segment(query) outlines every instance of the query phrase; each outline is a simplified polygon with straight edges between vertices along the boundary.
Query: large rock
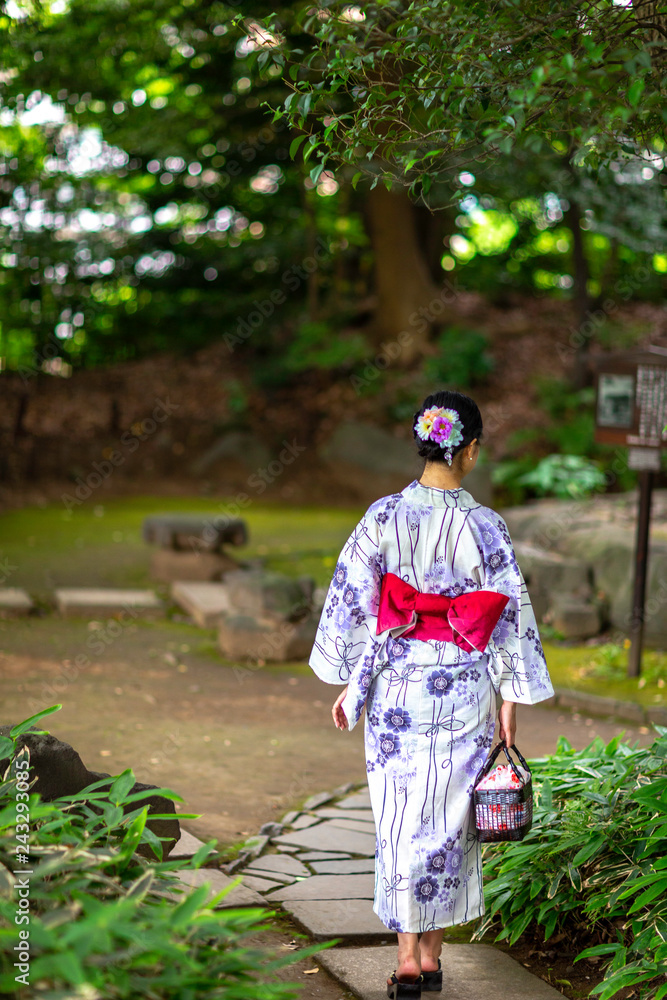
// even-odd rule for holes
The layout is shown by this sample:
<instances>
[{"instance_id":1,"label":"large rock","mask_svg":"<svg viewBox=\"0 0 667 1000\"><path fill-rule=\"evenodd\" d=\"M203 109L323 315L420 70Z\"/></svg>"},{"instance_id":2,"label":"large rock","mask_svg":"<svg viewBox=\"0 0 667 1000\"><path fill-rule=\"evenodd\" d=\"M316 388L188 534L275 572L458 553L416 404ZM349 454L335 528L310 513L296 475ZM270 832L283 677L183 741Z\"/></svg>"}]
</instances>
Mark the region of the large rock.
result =
<instances>
[{"instance_id":1,"label":"large rock","mask_svg":"<svg viewBox=\"0 0 667 1000\"><path fill-rule=\"evenodd\" d=\"M556 552L550 552L525 542L515 542L514 546L517 559L525 580L538 621L544 621L550 616L558 600L564 597L586 603L590 600L592 593L592 570L586 562L564 556Z\"/></svg>"},{"instance_id":2,"label":"large rock","mask_svg":"<svg viewBox=\"0 0 667 1000\"><path fill-rule=\"evenodd\" d=\"M555 629L563 635L565 639L576 641L592 638L600 632L601 622L600 612L597 607L576 601L570 600L557 600L551 614L551 623Z\"/></svg>"},{"instance_id":3,"label":"large rock","mask_svg":"<svg viewBox=\"0 0 667 1000\"><path fill-rule=\"evenodd\" d=\"M259 466L264 466L270 461L271 455L265 443L250 433L242 431L229 431L216 441L193 462L190 467L192 473L198 476L210 471L219 465L228 466L230 462L242 465L249 469L255 469Z\"/></svg>"},{"instance_id":4,"label":"large rock","mask_svg":"<svg viewBox=\"0 0 667 1000\"><path fill-rule=\"evenodd\" d=\"M219 581L225 573L238 569L239 564L225 553L173 551L166 549L157 549L151 552L150 563L150 574L152 579L161 582L170 583L176 581L189 581L210 582Z\"/></svg>"},{"instance_id":5,"label":"large rock","mask_svg":"<svg viewBox=\"0 0 667 1000\"><path fill-rule=\"evenodd\" d=\"M551 614L556 605L574 597L579 599L581 590L574 594L564 586L564 580L558 568L558 557L565 561L561 566L573 562L588 567L592 584L593 600L601 611L602 625L609 624L623 634L627 634L630 628L637 512L637 493L596 497L584 502L544 500L503 511L524 573L529 579L532 568L529 557L524 557L525 545L547 552L553 557L554 578L549 587L548 609ZM667 498L667 490L656 490L653 498L645 615L645 639L659 646L667 643ZM544 591L532 581L528 585L530 593L541 613L545 611ZM542 558L545 579L549 579L549 562ZM587 616L592 624L594 610L588 600Z\"/></svg>"},{"instance_id":6,"label":"large rock","mask_svg":"<svg viewBox=\"0 0 667 1000\"><path fill-rule=\"evenodd\" d=\"M310 610L313 594L314 582L309 578L293 579L277 572L258 569L254 570L240 571L229 576L225 582L228 588L230 604L233 609L242 614L262 616L274 616L289 620L303 618Z\"/></svg>"},{"instance_id":7,"label":"large rock","mask_svg":"<svg viewBox=\"0 0 667 1000\"><path fill-rule=\"evenodd\" d=\"M48 733L39 732L35 726L17 738L17 747L27 746L30 753L30 776L37 779L34 788L46 802L65 796L77 794L93 783L110 776L106 773L89 771L72 746ZM167 856L180 838L180 828L173 801L157 794L141 800L141 804L149 807L147 825L158 837L167 838L163 845L163 857ZM137 847L137 853L154 860L155 856L148 843ZM129 794L158 787L136 781ZM150 813L159 814L171 813L174 819L152 819ZM9 736L12 725L0 726L0 736ZM9 759L0 760L0 774L5 771L9 763ZM125 812L137 807L135 802L125 807Z\"/></svg>"},{"instance_id":8,"label":"large rock","mask_svg":"<svg viewBox=\"0 0 667 1000\"><path fill-rule=\"evenodd\" d=\"M330 468L330 472L337 473L346 487L353 486L370 499L376 499L379 494L400 491L413 480L419 478L423 470L423 461L418 455L414 441L401 439L374 425L356 421L345 421L339 425L328 440L320 449L318 455ZM480 504L492 506L491 468L489 464L478 465L464 480L463 486Z\"/></svg>"},{"instance_id":9,"label":"large rock","mask_svg":"<svg viewBox=\"0 0 667 1000\"><path fill-rule=\"evenodd\" d=\"M219 647L224 656L233 660L244 659L282 662L307 659L312 649L318 623L313 617L300 622L291 622L282 618L266 616L260 617L235 615L223 619L220 625L218 636Z\"/></svg>"}]
</instances>

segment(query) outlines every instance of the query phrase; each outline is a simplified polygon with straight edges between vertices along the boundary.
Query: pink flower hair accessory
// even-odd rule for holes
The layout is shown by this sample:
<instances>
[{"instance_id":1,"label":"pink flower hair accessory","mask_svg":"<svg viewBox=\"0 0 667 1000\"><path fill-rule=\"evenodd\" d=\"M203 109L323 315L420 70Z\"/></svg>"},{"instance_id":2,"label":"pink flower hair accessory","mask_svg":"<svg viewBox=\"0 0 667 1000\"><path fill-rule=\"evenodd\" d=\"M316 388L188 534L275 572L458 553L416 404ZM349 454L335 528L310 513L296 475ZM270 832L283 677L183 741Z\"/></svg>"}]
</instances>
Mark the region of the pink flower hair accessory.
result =
<instances>
[{"instance_id":1,"label":"pink flower hair accessory","mask_svg":"<svg viewBox=\"0 0 667 1000\"><path fill-rule=\"evenodd\" d=\"M450 466L453 458L452 449L463 441L463 425L458 412L454 409L439 407L435 407L426 410L421 414L414 425L414 429L419 438L425 441L432 440L445 450L445 459Z\"/></svg>"}]
</instances>

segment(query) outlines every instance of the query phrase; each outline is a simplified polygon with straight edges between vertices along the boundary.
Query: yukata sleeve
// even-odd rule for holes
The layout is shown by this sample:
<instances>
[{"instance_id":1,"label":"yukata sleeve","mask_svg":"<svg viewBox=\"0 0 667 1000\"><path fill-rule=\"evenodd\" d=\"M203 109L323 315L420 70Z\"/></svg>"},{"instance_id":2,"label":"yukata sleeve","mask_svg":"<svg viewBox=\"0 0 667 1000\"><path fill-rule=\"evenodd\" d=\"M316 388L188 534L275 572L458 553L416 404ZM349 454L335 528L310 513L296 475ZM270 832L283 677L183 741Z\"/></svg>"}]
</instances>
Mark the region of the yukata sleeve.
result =
<instances>
[{"instance_id":1,"label":"yukata sleeve","mask_svg":"<svg viewBox=\"0 0 667 1000\"><path fill-rule=\"evenodd\" d=\"M327 593L309 662L316 675L326 683L349 685L348 695L342 704L351 730L360 717L373 671L372 664L379 642L375 639L380 588L383 571L378 551L380 526L370 510L357 525L342 549Z\"/></svg>"},{"instance_id":2,"label":"yukata sleeve","mask_svg":"<svg viewBox=\"0 0 667 1000\"><path fill-rule=\"evenodd\" d=\"M477 526L478 544L483 561L485 576L484 588L504 594L509 598L487 647L494 686L504 700L525 704L532 704L551 698L554 692L548 671L534 612L522 574L518 565L509 533L504 520L494 512L487 510L488 518Z\"/></svg>"}]
</instances>

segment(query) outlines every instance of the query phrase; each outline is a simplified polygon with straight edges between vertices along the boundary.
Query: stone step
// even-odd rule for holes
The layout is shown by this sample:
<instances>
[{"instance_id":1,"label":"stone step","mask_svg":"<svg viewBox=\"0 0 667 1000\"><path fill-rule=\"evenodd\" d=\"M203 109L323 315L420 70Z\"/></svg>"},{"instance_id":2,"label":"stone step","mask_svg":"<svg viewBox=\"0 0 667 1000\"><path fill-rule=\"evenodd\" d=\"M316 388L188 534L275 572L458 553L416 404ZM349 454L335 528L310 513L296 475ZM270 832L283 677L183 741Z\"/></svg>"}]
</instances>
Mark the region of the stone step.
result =
<instances>
[{"instance_id":1,"label":"stone step","mask_svg":"<svg viewBox=\"0 0 667 1000\"><path fill-rule=\"evenodd\" d=\"M294 845L314 851L338 851L368 857L374 857L376 848L376 840L375 833L367 833L344 829L336 825L336 820L322 822L312 828L287 833L273 839L273 843L282 843Z\"/></svg>"},{"instance_id":2,"label":"stone step","mask_svg":"<svg viewBox=\"0 0 667 1000\"><path fill-rule=\"evenodd\" d=\"M170 853L170 859L179 859L192 857L205 843L200 840L196 837L185 830L181 829L181 834L180 838Z\"/></svg>"},{"instance_id":3,"label":"stone step","mask_svg":"<svg viewBox=\"0 0 667 1000\"><path fill-rule=\"evenodd\" d=\"M322 902L306 900L282 901L281 908L289 913L296 923L314 939L320 941L334 939L353 940L363 939L384 944L396 936L380 920L372 910L372 901L368 899L339 899ZM390 973L395 967L395 948L393 962L389 969ZM265 905L271 900L273 896L268 896ZM319 954L316 961L321 961ZM383 996L386 997L386 987Z\"/></svg>"},{"instance_id":4,"label":"stone step","mask_svg":"<svg viewBox=\"0 0 667 1000\"><path fill-rule=\"evenodd\" d=\"M34 608L34 604L29 594L24 589L13 587L7 588L0 588L0 617L11 617L28 614Z\"/></svg>"},{"instance_id":5,"label":"stone step","mask_svg":"<svg viewBox=\"0 0 667 1000\"><path fill-rule=\"evenodd\" d=\"M562 999L562 994L534 975L505 953L488 945L480 944L444 944L442 956L443 980L443 993L431 995L446 997L446 1000L555 1000ZM317 956L317 962L344 986L362 1000L384 1000L387 995L386 979L396 967L396 946L383 947L343 948L326 949ZM385 929L386 936L391 933Z\"/></svg>"},{"instance_id":6,"label":"stone step","mask_svg":"<svg viewBox=\"0 0 667 1000\"><path fill-rule=\"evenodd\" d=\"M92 588L60 588L55 590L54 594L58 611L65 616L87 617L94 616L105 616L112 617L124 614L126 618L157 616L164 613L163 605L153 591L140 589Z\"/></svg>"},{"instance_id":7,"label":"stone step","mask_svg":"<svg viewBox=\"0 0 667 1000\"><path fill-rule=\"evenodd\" d=\"M209 900L222 890L228 888L236 880L215 869L199 868L201 869L187 869L176 872L183 889L187 892L206 883L210 884ZM216 909L227 909L241 907L254 907L265 908L266 904L262 896L249 887L240 884L235 887L217 903ZM169 896L177 903L183 894L177 892L170 892Z\"/></svg>"},{"instance_id":8,"label":"stone step","mask_svg":"<svg viewBox=\"0 0 667 1000\"><path fill-rule=\"evenodd\" d=\"M329 901L359 899L372 900L374 895L375 874L354 874L348 875L336 874L334 875L314 875L298 881L272 894L272 900L286 901L305 900L320 902L325 909L328 905Z\"/></svg>"},{"instance_id":9,"label":"stone step","mask_svg":"<svg viewBox=\"0 0 667 1000\"><path fill-rule=\"evenodd\" d=\"M218 625L222 617L230 611L229 585L224 583L208 582L176 581L171 585L171 597L184 611L192 617L197 625L204 628L214 627Z\"/></svg>"}]
</instances>

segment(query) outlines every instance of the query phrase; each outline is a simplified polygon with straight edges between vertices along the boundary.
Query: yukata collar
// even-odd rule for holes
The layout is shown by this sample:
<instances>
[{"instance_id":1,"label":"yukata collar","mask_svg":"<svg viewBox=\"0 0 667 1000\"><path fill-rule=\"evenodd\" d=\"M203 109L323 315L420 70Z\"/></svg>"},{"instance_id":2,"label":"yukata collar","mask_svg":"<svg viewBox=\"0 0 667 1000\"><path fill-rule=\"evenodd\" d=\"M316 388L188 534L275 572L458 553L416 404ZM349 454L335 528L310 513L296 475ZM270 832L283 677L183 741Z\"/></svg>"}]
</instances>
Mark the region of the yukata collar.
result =
<instances>
[{"instance_id":1,"label":"yukata collar","mask_svg":"<svg viewBox=\"0 0 667 1000\"><path fill-rule=\"evenodd\" d=\"M431 507L469 509L480 506L471 494L461 487L453 490L444 490L421 484L418 480L414 480L402 491L402 495L411 501Z\"/></svg>"}]
</instances>

